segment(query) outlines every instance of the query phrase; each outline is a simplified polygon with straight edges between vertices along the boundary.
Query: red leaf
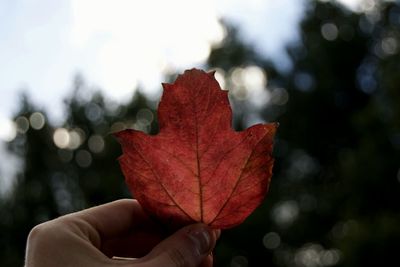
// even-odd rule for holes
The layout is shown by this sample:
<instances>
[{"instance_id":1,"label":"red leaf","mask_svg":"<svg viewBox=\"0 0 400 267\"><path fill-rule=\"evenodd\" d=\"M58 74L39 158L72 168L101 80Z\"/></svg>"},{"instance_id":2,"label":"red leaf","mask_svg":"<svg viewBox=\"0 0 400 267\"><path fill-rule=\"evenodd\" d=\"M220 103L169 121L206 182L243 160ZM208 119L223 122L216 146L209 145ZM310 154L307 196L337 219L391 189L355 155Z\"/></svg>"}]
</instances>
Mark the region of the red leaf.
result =
<instances>
[{"instance_id":1,"label":"red leaf","mask_svg":"<svg viewBox=\"0 0 400 267\"><path fill-rule=\"evenodd\" d=\"M239 224L261 203L267 191L272 174L273 160L271 155L274 135L278 124L259 124L239 133L231 129L232 114L226 91L221 90L212 73L206 73L200 70L192 69L179 76L174 84L163 84L164 92L158 108L160 134L150 136L137 130L125 130L115 134L122 146L123 154L119 159L127 183L132 193L149 213L164 221L177 225L187 224L195 222L203 222L214 228L229 228Z\"/></svg>"}]
</instances>

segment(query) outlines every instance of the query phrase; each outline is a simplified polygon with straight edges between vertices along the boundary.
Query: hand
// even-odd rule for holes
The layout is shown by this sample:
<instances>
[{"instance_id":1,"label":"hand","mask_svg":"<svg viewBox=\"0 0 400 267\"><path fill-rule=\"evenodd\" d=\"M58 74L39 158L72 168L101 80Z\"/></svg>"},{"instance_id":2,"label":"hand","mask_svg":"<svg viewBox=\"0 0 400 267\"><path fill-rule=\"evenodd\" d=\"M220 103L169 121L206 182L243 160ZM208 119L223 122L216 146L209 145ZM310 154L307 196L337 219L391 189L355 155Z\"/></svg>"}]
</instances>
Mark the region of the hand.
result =
<instances>
[{"instance_id":1,"label":"hand","mask_svg":"<svg viewBox=\"0 0 400 267\"><path fill-rule=\"evenodd\" d=\"M220 230L212 230L202 224L196 224L184 227L162 241L162 232L146 215L137 201L125 199L113 202L64 216L44 223L37 226L30 232L27 243L26 258L26 267L104 267L111 266L134 267L212 267L212 258L210 254L220 234Z\"/></svg>"}]
</instances>

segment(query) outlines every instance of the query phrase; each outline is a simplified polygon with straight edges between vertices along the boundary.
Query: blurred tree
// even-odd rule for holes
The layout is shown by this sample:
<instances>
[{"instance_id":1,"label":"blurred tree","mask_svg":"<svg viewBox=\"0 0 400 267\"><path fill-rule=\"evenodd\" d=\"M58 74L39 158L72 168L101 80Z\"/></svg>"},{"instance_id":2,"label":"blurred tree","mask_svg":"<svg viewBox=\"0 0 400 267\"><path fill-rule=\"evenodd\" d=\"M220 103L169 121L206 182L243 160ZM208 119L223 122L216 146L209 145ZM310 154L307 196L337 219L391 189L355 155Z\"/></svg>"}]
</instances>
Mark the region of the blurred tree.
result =
<instances>
[{"instance_id":1,"label":"blurred tree","mask_svg":"<svg viewBox=\"0 0 400 267\"><path fill-rule=\"evenodd\" d=\"M398 266L396 239L400 241L400 216L399 143L399 81L397 72L399 64L399 25L400 7L398 3L372 2L376 5L363 13L353 13L335 4L313 1L308 3L307 12L301 25L301 41L288 47L293 66L287 73L277 73L271 65L256 61L253 52L248 59L240 56L247 49L231 40L236 49L220 47L212 52L209 61L210 67L221 67L224 71L226 81L234 93L241 85L236 82L238 69L246 70L249 65L255 64L263 69L269 79L265 90L269 98L259 111L265 121L278 120L280 124L275 150L276 164L270 192L264 205L254 213L252 217L239 227L225 232L217 249L218 266L340 266ZM245 113L251 112L252 100L236 99L232 101ZM222 66L217 60L228 53L232 61L225 60ZM238 129L247 124L246 117L242 116Z\"/></svg>"},{"instance_id":2,"label":"blurred tree","mask_svg":"<svg viewBox=\"0 0 400 267\"><path fill-rule=\"evenodd\" d=\"M119 146L110 133L129 127L151 132L156 131L156 124L153 110L149 108L150 102L144 98L142 94L136 93L127 105L121 105L105 100L101 94L88 87L80 76L75 79L71 96L65 101L66 115L65 122L59 126L55 126L49 121L45 121L47 116L44 111L38 110L24 94L21 98L20 110L15 117L19 133L14 141L8 145L10 152L19 155L21 167L17 177L15 186L7 198L0 200L1 213L0 266L23 266L25 244L28 233L33 226L47 220L64 214L124 197L130 197L116 159L121 154Z\"/></svg>"}]
</instances>

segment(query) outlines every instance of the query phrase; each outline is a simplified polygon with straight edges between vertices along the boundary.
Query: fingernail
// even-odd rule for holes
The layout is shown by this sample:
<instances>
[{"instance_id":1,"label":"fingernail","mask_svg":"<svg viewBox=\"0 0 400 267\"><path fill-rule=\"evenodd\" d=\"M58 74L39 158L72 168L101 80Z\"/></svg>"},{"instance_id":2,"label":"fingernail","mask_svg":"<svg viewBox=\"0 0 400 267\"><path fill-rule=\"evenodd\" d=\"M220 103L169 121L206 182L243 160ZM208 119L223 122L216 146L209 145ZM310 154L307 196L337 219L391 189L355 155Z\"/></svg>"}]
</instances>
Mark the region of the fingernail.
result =
<instances>
[{"instance_id":1,"label":"fingernail","mask_svg":"<svg viewBox=\"0 0 400 267\"><path fill-rule=\"evenodd\" d=\"M206 228L202 227L204 228L198 228L193 230L189 232L189 236L195 243L197 247L198 251L197 251L199 255L205 254L209 252L211 244L211 242L210 231Z\"/></svg>"}]
</instances>

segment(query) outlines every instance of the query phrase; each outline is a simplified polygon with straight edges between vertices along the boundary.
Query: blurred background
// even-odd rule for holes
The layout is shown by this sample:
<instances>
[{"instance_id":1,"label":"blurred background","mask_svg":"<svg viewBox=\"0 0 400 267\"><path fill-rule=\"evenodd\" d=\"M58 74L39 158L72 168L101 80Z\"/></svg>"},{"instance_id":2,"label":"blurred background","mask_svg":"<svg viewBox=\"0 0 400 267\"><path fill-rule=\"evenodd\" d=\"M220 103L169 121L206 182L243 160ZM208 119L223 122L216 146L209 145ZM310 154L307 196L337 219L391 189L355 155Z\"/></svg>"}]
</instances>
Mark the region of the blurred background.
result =
<instances>
[{"instance_id":1,"label":"blurred background","mask_svg":"<svg viewBox=\"0 0 400 267\"><path fill-rule=\"evenodd\" d=\"M196 67L217 71L216 76L222 87L230 90L230 99L234 112L233 124L237 131L256 123L276 121L280 123L274 153L276 160L270 192L262 205L239 227L224 231L216 249L216 266L236 267L257 266L282 266L307 267L330 266L399 266L400 210L400 1L360 0L323 1L303 0L234 0L172 1L18 0L0 0L0 7L0 178L0 266L22 266L27 235L34 225L67 213L124 197L130 197L116 159L122 151L110 133L129 127L154 134L158 131L156 110L161 91L160 81L170 82L186 68Z\"/></svg>"}]
</instances>

